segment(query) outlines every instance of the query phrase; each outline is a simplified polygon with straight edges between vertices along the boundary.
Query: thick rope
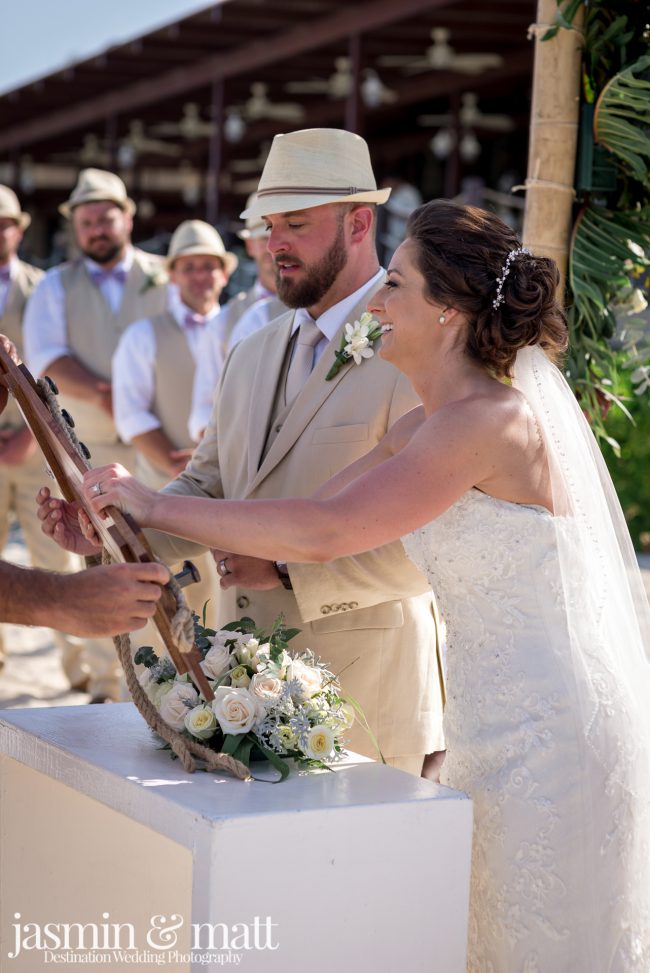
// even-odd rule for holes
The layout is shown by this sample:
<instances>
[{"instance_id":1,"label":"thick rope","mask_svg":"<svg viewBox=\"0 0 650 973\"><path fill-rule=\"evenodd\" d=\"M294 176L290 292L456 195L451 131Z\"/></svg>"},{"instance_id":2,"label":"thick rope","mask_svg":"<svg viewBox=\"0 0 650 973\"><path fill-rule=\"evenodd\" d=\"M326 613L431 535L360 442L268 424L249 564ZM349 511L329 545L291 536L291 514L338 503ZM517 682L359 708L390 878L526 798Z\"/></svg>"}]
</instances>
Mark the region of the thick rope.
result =
<instances>
[{"instance_id":1,"label":"thick rope","mask_svg":"<svg viewBox=\"0 0 650 973\"><path fill-rule=\"evenodd\" d=\"M250 769L230 755L215 752L208 747L181 734L168 725L162 718L140 685L135 672L132 660L131 642L128 634L116 636L114 640L125 674L127 685L136 707L150 727L166 742L181 761L186 772L191 773L196 770L195 756L204 761L209 770L227 770L236 777L243 780L251 779Z\"/></svg>"},{"instance_id":2,"label":"thick rope","mask_svg":"<svg viewBox=\"0 0 650 973\"><path fill-rule=\"evenodd\" d=\"M164 721L140 685L134 669L130 636L124 633L115 637L114 641L134 704L152 730L165 740L181 761L186 772L191 773L196 770L195 756L204 761L209 770L226 770L239 779L246 780L252 779L249 768L229 755L215 752L208 747L179 733ZM175 597L177 609L171 623L171 629L174 640L181 650L187 650L194 645L194 625L191 611L177 581L171 576L169 586ZM51 413L68 441L79 455L87 462L88 458L84 453L78 438L62 413L55 394L47 381L41 379L37 383ZM88 566L95 566L100 560L96 557L89 557L85 559ZM102 563L111 563L110 554L104 549L102 553Z\"/></svg>"},{"instance_id":3,"label":"thick rope","mask_svg":"<svg viewBox=\"0 0 650 973\"><path fill-rule=\"evenodd\" d=\"M193 773L196 769L195 756L204 761L209 770L226 770L241 780L252 780L250 770L246 765L227 754L219 753L200 743L176 731L165 722L142 688L135 673L130 636L126 633L115 637L114 642L124 671L126 682L134 704L149 726L166 742L181 761L186 772ZM176 599L177 609L171 624L172 633L181 650L185 647L190 648L194 645L194 625L191 611L180 587L174 578L170 578L170 587ZM102 563L111 563L110 554L104 549L102 553Z\"/></svg>"}]
</instances>

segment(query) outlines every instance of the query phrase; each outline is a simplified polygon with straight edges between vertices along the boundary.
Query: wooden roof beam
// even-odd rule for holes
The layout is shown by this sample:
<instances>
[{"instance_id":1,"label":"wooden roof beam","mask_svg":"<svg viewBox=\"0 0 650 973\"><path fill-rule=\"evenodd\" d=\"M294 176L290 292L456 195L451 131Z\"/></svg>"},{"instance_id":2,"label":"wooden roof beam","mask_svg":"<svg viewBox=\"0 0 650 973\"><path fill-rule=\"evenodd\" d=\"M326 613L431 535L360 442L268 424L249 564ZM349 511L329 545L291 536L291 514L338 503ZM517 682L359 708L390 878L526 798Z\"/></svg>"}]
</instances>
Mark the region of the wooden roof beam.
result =
<instances>
[{"instance_id":1,"label":"wooden roof beam","mask_svg":"<svg viewBox=\"0 0 650 973\"><path fill-rule=\"evenodd\" d=\"M133 111L146 105L185 93L208 83L238 75L299 55L357 33L362 34L437 8L448 7L460 0L402 0L398 5L392 0L374 0L361 4L356 4L341 13L310 21L280 35L261 39L229 53L221 52L191 66L180 67L159 76L83 102L6 129L0 135L0 152L6 152L17 147L22 149L41 140L95 123L98 119Z\"/></svg>"}]
</instances>

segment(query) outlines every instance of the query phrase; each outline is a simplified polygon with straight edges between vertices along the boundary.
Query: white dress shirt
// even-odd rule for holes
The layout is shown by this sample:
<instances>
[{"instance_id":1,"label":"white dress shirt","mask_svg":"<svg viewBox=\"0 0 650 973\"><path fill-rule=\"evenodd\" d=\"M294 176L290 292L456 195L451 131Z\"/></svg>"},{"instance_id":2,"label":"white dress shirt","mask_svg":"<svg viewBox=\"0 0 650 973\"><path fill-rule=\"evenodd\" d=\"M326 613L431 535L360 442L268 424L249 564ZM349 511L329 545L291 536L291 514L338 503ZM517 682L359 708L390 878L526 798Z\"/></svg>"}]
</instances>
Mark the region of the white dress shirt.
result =
<instances>
[{"instance_id":1,"label":"white dress shirt","mask_svg":"<svg viewBox=\"0 0 650 973\"><path fill-rule=\"evenodd\" d=\"M294 317L292 332L292 337L304 320L312 320L323 333L323 337L315 347L314 353L313 368L329 344L344 324L353 323L350 317L352 310L363 298L385 275L385 270L381 267L374 276L358 289L328 309L316 319L313 319L306 309L298 309Z\"/></svg>"},{"instance_id":2,"label":"white dress shirt","mask_svg":"<svg viewBox=\"0 0 650 973\"><path fill-rule=\"evenodd\" d=\"M284 311L278 296L271 293L252 304L242 315L229 336L227 351L228 355L240 341L259 330Z\"/></svg>"},{"instance_id":3,"label":"white dress shirt","mask_svg":"<svg viewBox=\"0 0 650 973\"><path fill-rule=\"evenodd\" d=\"M0 317L4 314L9 293L18 271L19 260L15 256L10 258L7 265L9 270L9 280L0 280Z\"/></svg>"},{"instance_id":4,"label":"white dress shirt","mask_svg":"<svg viewBox=\"0 0 650 973\"><path fill-rule=\"evenodd\" d=\"M137 436L160 427L160 419L152 412L155 390L156 337L150 319L142 319L131 324L122 335L112 361L113 401L115 423L121 439L127 443ZM170 311L181 328L196 366L205 355L204 346L207 334L211 330L219 331L220 306L216 306L207 316L206 324L202 327L187 327L185 320L187 314L192 312L177 296L170 300Z\"/></svg>"},{"instance_id":5,"label":"white dress shirt","mask_svg":"<svg viewBox=\"0 0 650 973\"><path fill-rule=\"evenodd\" d=\"M73 356L68 344L65 311L65 295L59 268L55 267L48 271L38 284L28 300L24 320L24 343L26 364L34 376L42 376L51 363L64 356ZM97 284L114 315L119 311L125 285L112 277L108 277ZM118 263L114 269L122 269L127 275L134 263L133 249L128 247L123 260ZM89 272L106 269L88 258L83 259Z\"/></svg>"}]
</instances>

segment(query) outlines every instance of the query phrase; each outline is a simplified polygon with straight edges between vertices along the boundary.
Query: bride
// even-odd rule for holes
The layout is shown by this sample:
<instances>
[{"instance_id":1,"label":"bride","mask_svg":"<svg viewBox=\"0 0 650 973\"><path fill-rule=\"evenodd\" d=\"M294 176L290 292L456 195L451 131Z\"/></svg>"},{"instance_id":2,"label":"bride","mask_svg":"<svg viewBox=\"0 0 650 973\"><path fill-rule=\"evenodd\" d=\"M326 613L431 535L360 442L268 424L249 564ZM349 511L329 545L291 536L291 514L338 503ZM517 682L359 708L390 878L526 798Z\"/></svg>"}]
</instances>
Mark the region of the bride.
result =
<instances>
[{"instance_id":1,"label":"bride","mask_svg":"<svg viewBox=\"0 0 650 973\"><path fill-rule=\"evenodd\" d=\"M448 628L448 660L445 732L448 748L442 782L471 794L475 811L468 969L474 973L630 973L650 970L650 669L645 653L648 616L629 535L598 449L571 392L554 363L566 346L566 323L554 296L559 278L555 263L522 249L510 228L482 210L438 200L416 209L382 287L368 307L384 326L380 354L408 375L424 405L401 420L374 451L334 478L312 499L235 502L172 496L150 492L117 466L90 471L84 480L89 500L98 512L111 503L131 512L140 523L232 552L288 561L325 561L368 550L401 536L408 554L429 577ZM48 509L51 533L64 533L60 502Z\"/></svg>"}]
</instances>

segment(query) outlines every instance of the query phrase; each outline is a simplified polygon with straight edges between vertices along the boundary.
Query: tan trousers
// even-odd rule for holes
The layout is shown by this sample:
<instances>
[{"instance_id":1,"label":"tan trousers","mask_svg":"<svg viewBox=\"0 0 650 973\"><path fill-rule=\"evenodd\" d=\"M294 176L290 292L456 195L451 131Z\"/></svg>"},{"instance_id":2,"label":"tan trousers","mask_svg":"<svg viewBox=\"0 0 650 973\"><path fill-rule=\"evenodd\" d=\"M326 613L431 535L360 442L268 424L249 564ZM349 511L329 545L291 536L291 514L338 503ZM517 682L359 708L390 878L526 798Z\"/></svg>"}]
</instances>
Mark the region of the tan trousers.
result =
<instances>
[{"instance_id":1,"label":"tan trousers","mask_svg":"<svg viewBox=\"0 0 650 973\"><path fill-rule=\"evenodd\" d=\"M0 550L4 549L8 538L10 513L13 512L21 526L30 557L32 566L54 571L73 572L82 568L81 559L64 551L42 532L36 513L36 495L42 486L48 486L53 494L60 496L56 483L48 474L42 454L38 452L23 464L16 467L0 466ZM72 685L76 684L84 678L84 672L81 660L84 646L82 640L56 632L54 636L57 646L61 649L63 668ZM0 625L0 659L4 654L5 648L4 627Z\"/></svg>"}]
</instances>

